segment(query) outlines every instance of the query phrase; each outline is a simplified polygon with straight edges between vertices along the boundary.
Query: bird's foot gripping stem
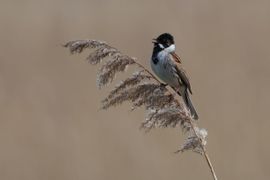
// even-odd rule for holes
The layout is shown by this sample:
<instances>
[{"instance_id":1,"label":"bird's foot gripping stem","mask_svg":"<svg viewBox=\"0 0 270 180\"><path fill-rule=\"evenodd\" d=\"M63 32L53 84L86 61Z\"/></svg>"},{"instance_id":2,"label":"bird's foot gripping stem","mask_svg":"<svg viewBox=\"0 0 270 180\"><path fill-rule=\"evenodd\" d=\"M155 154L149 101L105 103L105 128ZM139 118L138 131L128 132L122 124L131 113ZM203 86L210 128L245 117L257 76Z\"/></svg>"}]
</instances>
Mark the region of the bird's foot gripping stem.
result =
<instances>
[{"instance_id":1,"label":"bird's foot gripping stem","mask_svg":"<svg viewBox=\"0 0 270 180\"><path fill-rule=\"evenodd\" d=\"M166 88L165 87L169 85L165 83L160 83L160 87Z\"/></svg>"}]
</instances>

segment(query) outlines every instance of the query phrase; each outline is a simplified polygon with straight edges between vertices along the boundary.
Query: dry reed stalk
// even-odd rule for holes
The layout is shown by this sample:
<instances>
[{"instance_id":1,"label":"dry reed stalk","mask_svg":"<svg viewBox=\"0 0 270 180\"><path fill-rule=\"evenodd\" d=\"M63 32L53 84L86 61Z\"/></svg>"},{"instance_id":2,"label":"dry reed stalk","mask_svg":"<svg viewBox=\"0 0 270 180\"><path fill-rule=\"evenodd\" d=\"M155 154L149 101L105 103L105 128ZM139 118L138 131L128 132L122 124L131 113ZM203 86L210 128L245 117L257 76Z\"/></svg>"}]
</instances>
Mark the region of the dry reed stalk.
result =
<instances>
[{"instance_id":1,"label":"dry reed stalk","mask_svg":"<svg viewBox=\"0 0 270 180\"><path fill-rule=\"evenodd\" d=\"M97 82L98 87L101 88L112 82L118 72L123 72L130 65L136 65L139 70L116 86L102 102L102 109L107 109L113 106L119 105L126 101L132 102L132 110L142 106L144 106L147 112L146 118L140 127L148 131L157 127L159 128L180 126L187 137L183 144L177 152L183 152L189 150L204 155L211 172L214 179L217 180L215 172L209 157L206 151L206 144L207 130L199 128L189 112L182 103L178 101L175 94L170 91L167 87L163 86L161 82L148 70L135 59L123 54L117 49L104 42L93 40L78 40L74 41L70 41L63 46L70 49L71 54L80 53L87 48L95 50L88 55L87 59L89 63L95 65L100 63L105 60L98 73Z\"/></svg>"}]
</instances>

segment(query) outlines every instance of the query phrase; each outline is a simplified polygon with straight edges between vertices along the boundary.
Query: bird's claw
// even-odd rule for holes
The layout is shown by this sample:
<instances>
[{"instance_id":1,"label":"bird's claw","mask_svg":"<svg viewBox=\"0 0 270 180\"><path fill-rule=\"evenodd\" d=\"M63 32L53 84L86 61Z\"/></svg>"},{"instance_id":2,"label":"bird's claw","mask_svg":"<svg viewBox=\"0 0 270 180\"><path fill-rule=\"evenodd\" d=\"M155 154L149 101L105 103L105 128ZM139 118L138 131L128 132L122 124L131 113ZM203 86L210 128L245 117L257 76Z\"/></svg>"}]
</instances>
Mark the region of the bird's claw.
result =
<instances>
[{"instance_id":1,"label":"bird's claw","mask_svg":"<svg viewBox=\"0 0 270 180\"><path fill-rule=\"evenodd\" d=\"M161 88L162 87L165 87L169 84L161 83L160 83Z\"/></svg>"}]
</instances>

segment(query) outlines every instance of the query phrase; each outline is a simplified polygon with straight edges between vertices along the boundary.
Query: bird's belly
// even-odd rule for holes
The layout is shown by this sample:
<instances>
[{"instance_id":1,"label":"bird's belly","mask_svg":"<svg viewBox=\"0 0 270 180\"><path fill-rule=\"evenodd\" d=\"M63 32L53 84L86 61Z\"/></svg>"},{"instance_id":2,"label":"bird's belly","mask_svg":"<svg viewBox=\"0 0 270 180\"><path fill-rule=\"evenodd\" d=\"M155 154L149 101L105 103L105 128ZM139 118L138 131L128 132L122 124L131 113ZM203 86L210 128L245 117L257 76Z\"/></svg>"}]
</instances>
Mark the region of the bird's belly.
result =
<instances>
[{"instance_id":1,"label":"bird's belly","mask_svg":"<svg viewBox=\"0 0 270 180\"><path fill-rule=\"evenodd\" d=\"M165 64L160 61L156 64L153 63L153 61L151 61L151 67L154 72L158 77L159 78L163 81L169 85L173 87L178 88L179 84L178 80L175 76L173 72L172 67L171 68L170 64Z\"/></svg>"}]
</instances>

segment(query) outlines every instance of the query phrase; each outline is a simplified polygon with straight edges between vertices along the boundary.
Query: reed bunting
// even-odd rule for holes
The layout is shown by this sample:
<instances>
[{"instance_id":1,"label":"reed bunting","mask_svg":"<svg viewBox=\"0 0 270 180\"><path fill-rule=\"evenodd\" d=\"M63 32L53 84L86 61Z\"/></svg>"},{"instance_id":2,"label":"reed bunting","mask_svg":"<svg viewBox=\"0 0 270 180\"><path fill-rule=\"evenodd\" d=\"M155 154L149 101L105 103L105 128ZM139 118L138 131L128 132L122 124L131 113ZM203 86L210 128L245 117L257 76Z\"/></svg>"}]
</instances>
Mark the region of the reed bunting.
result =
<instances>
[{"instance_id":1,"label":"reed bunting","mask_svg":"<svg viewBox=\"0 0 270 180\"><path fill-rule=\"evenodd\" d=\"M175 53L175 49L174 38L170 33L164 33L159 36L155 39L153 41L154 46L151 61L151 67L155 74L163 81L170 86L182 97L184 102L186 106L189 110L194 119L198 120L198 115L192 103L190 98L189 93L192 94L191 86L189 80L185 71L182 66L181 58Z\"/></svg>"}]
</instances>

